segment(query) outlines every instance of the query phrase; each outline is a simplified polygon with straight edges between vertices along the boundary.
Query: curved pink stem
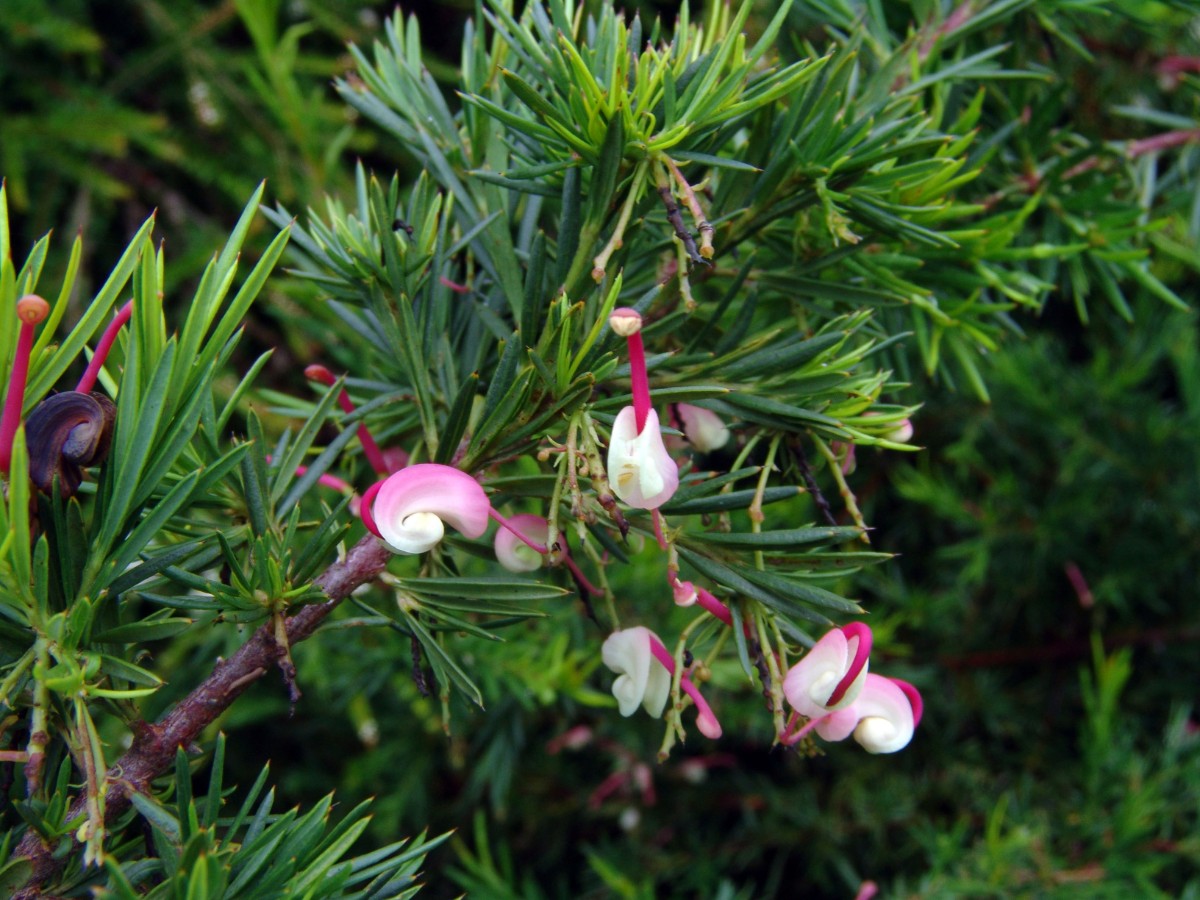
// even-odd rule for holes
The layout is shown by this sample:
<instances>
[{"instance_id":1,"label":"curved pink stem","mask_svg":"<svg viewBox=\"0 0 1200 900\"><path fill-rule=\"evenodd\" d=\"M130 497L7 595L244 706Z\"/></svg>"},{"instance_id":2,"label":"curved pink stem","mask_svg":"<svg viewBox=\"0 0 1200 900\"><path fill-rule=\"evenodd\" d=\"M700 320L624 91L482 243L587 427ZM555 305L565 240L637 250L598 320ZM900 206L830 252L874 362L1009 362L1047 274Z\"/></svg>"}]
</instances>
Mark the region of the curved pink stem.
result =
<instances>
[{"instance_id":1,"label":"curved pink stem","mask_svg":"<svg viewBox=\"0 0 1200 900\"><path fill-rule=\"evenodd\" d=\"M692 699L697 709L698 725L707 738L715 739L721 737L722 729L712 709L690 678L686 674L681 677L681 687Z\"/></svg>"},{"instance_id":2,"label":"curved pink stem","mask_svg":"<svg viewBox=\"0 0 1200 900\"><path fill-rule=\"evenodd\" d=\"M121 329L130 319L133 309L133 300L129 300L119 311L106 328L84 373L75 389L78 393L86 393L91 391L114 343Z\"/></svg>"},{"instance_id":3,"label":"curved pink stem","mask_svg":"<svg viewBox=\"0 0 1200 900\"><path fill-rule=\"evenodd\" d=\"M8 391L0 423L0 472L6 475L10 472L13 443L21 421L35 326L44 320L49 313L49 304L43 299L34 295L26 295L17 302L17 316L21 321Z\"/></svg>"},{"instance_id":4,"label":"curved pink stem","mask_svg":"<svg viewBox=\"0 0 1200 900\"><path fill-rule=\"evenodd\" d=\"M860 674L868 659L872 645L872 632L868 626L860 622L853 622L846 625L841 629L848 639L858 638L854 657L846 673L835 687L829 698L824 705L828 707L834 706L844 698L846 692Z\"/></svg>"},{"instance_id":5,"label":"curved pink stem","mask_svg":"<svg viewBox=\"0 0 1200 900\"><path fill-rule=\"evenodd\" d=\"M919 692L914 686L907 682L900 679L891 678L891 680L906 696L910 703L913 713L913 727L916 728L919 724L923 714L923 700Z\"/></svg>"},{"instance_id":6,"label":"curved pink stem","mask_svg":"<svg viewBox=\"0 0 1200 900\"><path fill-rule=\"evenodd\" d=\"M628 771L618 770L605 778L594 790L589 798L589 807L595 809L600 807L605 800L628 782L630 776Z\"/></svg>"},{"instance_id":7,"label":"curved pink stem","mask_svg":"<svg viewBox=\"0 0 1200 900\"><path fill-rule=\"evenodd\" d=\"M807 721L803 727L792 733L785 733L781 742L788 746L792 746L797 743L802 739L823 721L827 716L813 718Z\"/></svg>"},{"instance_id":8,"label":"curved pink stem","mask_svg":"<svg viewBox=\"0 0 1200 900\"><path fill-rule=\"evenodd\" d=\"M318 483L330 488L346 494L350 494L354 493L353 487L344 480L332 475L326 473L318 476ZM308 470L306 466L298 466L296 469L296 476L304 476ZM270 457L268 457L268 462L270 461Z\"/></svg>"},{"instance_id":9,"label":"curved pink stem","mask_svg":"<svg viewBox=\"0 0 1200 900\"><path fill-rule=\"evenodd\" d=\"M363 522L370 533L382 540L382 536L377 527L372 514L372 506L375 498L385 481L378 481L369 487L362 496L360 504L360 515Z\"/></svg>"},{"instance_id":10,"label":"curved pink stem","mask_svg":"<svg viewBox=\"0 0 1200 900\"><path fill-rule=\"evenodd\" d=\"M391 472L382 452L370 433L365 423L360 421L357 426L357 434L368 462L377 474L386 475ZM313 364L305 368L305 377L331 387L337 380L330 370L323 365ZM356 409L346 390L342 388L338 397L339 406L346 415L355 413Z\"/></svg>"},{"instance_id":11,"label":"curved pink stem","mask_svg":"<svg viewBox=\"0 0 1200 900\"><path fill-rule=\"evenodd\" d=\"M499 525L507 530L536 552L540 554L545 555L549 552L547 548L531 540L493 508L489 506L488 512L490 517L496 521Z\"/></svg>"},{"instance_id":12,"label":"curved pink stem","mask_svg":"<svg viewBox=\"0 0 1200 900\"><path fill-rule=\"evenodd\" d=\"M681 676L680 686L692 699L696 706L699 719L704 720L709 724L701 726L706 735L713 738L720 736L721 728L712 709L686 673ZM657 637L652 637L650 641L652 653L658 661L672 676L675 672L675 659Z\"/></svg>"},{"instance_id":13,"label":"curved pink stem","mask_svg":"<svg viewBox=\"0 0 1200 900\"><path fill-rule=\"evenodd\" d=\"M568 552L562 555L562 563L567 567L578 584L586 591L594 596L603 596L603 591L590 583Z\"/></svg>"}]
</instances>

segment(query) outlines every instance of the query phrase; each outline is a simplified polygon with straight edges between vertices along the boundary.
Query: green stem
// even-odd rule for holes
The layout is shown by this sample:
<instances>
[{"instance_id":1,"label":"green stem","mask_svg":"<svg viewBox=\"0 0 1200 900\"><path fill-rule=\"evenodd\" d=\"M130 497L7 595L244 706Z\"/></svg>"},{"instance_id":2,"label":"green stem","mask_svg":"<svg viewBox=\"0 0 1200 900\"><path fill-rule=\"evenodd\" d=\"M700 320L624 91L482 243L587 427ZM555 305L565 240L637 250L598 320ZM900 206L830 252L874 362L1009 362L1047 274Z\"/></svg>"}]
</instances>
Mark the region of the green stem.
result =
<instances>
[{"instance_id":1,"label":"green stem","mask_svg":"<svg viewBox=\"0 0 1200 900\"><path fill-rule=\"evenodd\" d=\"M600 235L603 223L597 219L584 224L580 232L579 243L564 282L564 287L567 298L582 297L591 284L591 264L594 246Z\"/></svg>"},{"instance_id":2,"label":"green stem","mask_svg":"<svg viewBox=\"0 0 1200 900\"><path fill-rule=\"evenodd\" d=\"M49 690L45 683L45 678L50 666L49 641L43 636L39 635L33 648L36 660L34 672L33 700L29 723L29 740L27 746L28 759L24 771L27 788L27 796L32 798L41 786L41 778L46 749L49 739L47 728L49 699Z\"/></svg>"},{"instance_id":3,"label":"green stem","mask_svg":"<svg viewBox=\"0 0 1200 900\"><path fill-rule=\"evenodd\" d=\"M757 534L761 532L761 527L764 517L762 510L764 495L770 475L773 470L775 457L781 438L780 434L771 438L766 459L760 471L755 494L748 510L752 533ZM757 549L754 553L756 568L761 571L765 568L763 552Z\"/></svg>"},{"instance_id":4,"label":"green stem","mask_svg":"<svg viewBox=\"0 0 1200 900\"><path fill-rule=\"evenodd\" d=\"M840 494L846 507L856 526L861 529L860 538L864 543L870 544L869 534L865 520L857 504L855 496L849 487L836 456L826 443L813 433L811 435L818 450L826 460L833 477L838 485Z\"/></svg>"}]
</instances>

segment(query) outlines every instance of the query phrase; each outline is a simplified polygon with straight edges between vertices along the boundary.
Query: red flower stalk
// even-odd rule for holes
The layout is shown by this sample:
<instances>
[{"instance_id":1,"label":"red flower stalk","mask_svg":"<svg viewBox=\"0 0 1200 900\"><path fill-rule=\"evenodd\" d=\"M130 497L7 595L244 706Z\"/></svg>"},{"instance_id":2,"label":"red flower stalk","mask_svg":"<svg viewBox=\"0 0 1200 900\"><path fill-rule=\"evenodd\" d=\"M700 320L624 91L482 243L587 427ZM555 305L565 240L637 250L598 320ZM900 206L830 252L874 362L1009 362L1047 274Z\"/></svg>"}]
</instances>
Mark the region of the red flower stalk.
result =
<instances>
[{"instance_id":1,"label":"red flower stalk","mask_svg":"<svg viewBox=\"0 0 1200 900\"><path fill-rule=\"evenodd\" d=\"M0 425L0 472L7 475L10 469L13 445L16 433L20 425L28 376L29 363L33 345L35 327L47 318L51 308L43 298L31 294L23 297L16 303L16 314L21 322L9 385Z\"/></svg>"},{"instance_id":2,"label":"red flower stalk","mask_svg":"<svg viewBox=\"0 0 1200 900\"><path fill-rule=\"evenodd\" d=\"M129 321L133 308L133 301L131 300L121 308L105 330L89 364L75 390L81 393L88 393L93 389L99 373L104 364L121 328Z\"/></svg>"},{"instance_id":3,"label":"red flower stalk","mask_svg":"<svg viewBox=\"0 0 1200 900\"><path fill-rule=\"evenodd\" d=\"M642 316L634 309L627 307L615 309L609 319L610 325L615 333L626 338L630 362L631 387L637 434L641 434L651 409L651 404L643 340L640 334L643 322Z\"/></svg>"},{"instance_id":4,"label":"red flower stalk","mask_svg":"<svg viewBox=\"0 0 1200 900\"><path fill-rule=\"evenodd\" d=\"M364 421L357 425L357 434L368 462L378 475L387 475L391 471L379 447L370 434ZM325 366L317 364L306 366L305 373L306 378L328 386L334 385L338 379ZM349 415L355 413L355 406L344 388L339 392L338 403L343 412Z\"/></svg>"},{"instance_id":5,"label":"red flower stalk","mask_svg":"<svg viewBox=\"0 0 1200 900\"><path fill-rule=\"evenodd\" d=\"M681 676L680 686L692 698L697 710L697 726L703 734L711 739L718 739L722 734L722 728L713 711L696 686L686 672ZM675 659L657 637L651 634L650 647L652 653L659 663L673 676L675 671Z\"/></svg>"}]
</instances>

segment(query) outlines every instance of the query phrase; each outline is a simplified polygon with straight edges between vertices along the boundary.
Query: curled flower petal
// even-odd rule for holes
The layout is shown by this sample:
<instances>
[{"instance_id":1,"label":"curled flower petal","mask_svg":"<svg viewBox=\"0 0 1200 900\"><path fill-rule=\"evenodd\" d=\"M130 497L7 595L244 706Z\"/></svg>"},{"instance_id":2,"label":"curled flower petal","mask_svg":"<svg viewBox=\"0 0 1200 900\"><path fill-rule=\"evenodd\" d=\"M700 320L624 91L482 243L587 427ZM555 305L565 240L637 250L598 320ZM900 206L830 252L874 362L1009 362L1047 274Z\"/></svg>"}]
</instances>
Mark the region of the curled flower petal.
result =
<instances>
[{"instance_id":1,"label":"curled flower petal","mask_svg":"<svg viewBox=\"0 0 1200 900\"><path fill-rule=\"evenodd\" d=\"M868 660L873 640L871 629L862 622L852 622L840 628L847 639L847 649L851 658L843 677L825 702L826 707L830 709L839 709L845 705L842 701L848 692L853 689L856 693L860 689L867 670Z\"/></svg>"},{"instance_id":2,"label":"curled flower petal","mask_svg":"<svg viewBox=\"0 0 1200 900\"><path fill-rule=\"evenodd\" d=\"M444 524L448 524L469 538L479 538L487 528L490 503L482 487L468 474L449 466L425 463L407 467L388 477L380 487L371 508L372 517L382 539L397 553L416 554L429 550L441 540L444 534Z\"/></svg>"},{"instance_id":3,"label":"curled flower petal","mask_svg":"<svg viewBox=\"0 0 1200 900\"><path fill-rule=\"evenodd\" d=\"M113 432L116 406L104 394L67 391L46 398L31 412L26 423L26 442L29 454L29 472L31 481L44 493L49 494L57 476L61 496L65 498L73 495L81 484L84 468L99 465L107 456Z\"/></svg>"},{"instance_id":4,"label":"curled flower petal","mask_svg":"<svg viewBox=\"0 0 1200 900\"><path fill-rule=\"evenodd\" d=\"M652 646L653 634L646 627L638 626L612 633L602 645L602 660L607 667L618 674L612 689L622 716L631 716L640 705L653 717L661 717L670 689L670 674L653 660Z\"/></svg>"},{"instance_id":5,"label":"curled flower petal","mask_svg":"<svg viewBox=\"0 0 1200 900\"><path fill-rule=\"evenodd\" d=\"M653 409L649 410L644 428L638 434L634 407L624 407L618 415L613 426L607 462L610 484L615 494L629 506L642 509L656 509L669 500L678 487L678 467L664 445L657 414Z\"/></svg>"},{"instance_id":6,"label":"curled flower petal","mask_svg":"<svg viewBox=\"0 0 1200 900\"><path fill-rule=\"evenodd\" d=\"M494 541L494 547L497 559L504 568L515 573L530 572L541 568L543 561L542 555L522 541L510 529L503 528L498 529ZM507 520L509 525L522 533L529 540L543 545L547 542L549 528L547 520L543 517L531 514L521 514L513 516Z\"/></svg>"},{"instance_id":7,"label":"curled flower petal","mask_svg":"<svg viewBox=\"0 0 1200 900\"><path fill-rule=\"evenodd\" d=\"M835 742L846 739L852 734L859 723L859 715L852 704L850 707L841 709L827 714L815 723L814 729L818 735L826 741Z\"/></svg>"},{"instance_id":8,"label":"curled flower petal","mask_svg":"<svg viewBox=\"0 0 1200 900\"><path fill-rule=\"evenodd\" d=\"M807 654L791 667L785 679L783 688L785 696L796 711L811 719L821 718L830 712L849 706L858 694L867 675L867 663L863 659L862 667L836 703L829 703L831 697L850 671L854 662L859 636L848 637L841 629L833 629L820 639Z\"/></svg>"},{"instance_id":9,"label":"curled flower petal","mask_svg":"<svg viewBox=\"0 0 1200 900\"><path fill-rule=\"evenodd\" d=\"M707 453L721 448L729 441L731 434L728 428L720 417L710 410L689 404L680 403L676 408L685 435L694 448L701 453Z\"/></svg>"},{"instance_id":10,"label":"curled flower petal","mask_svg":"<svg viewBox=\"0 0 1200 900\"><path fill-rule=\"evenodd\" d=\"M914 707L906 693L895 681L872 673L867 678L862 690L850 709L860 718L853 732L854 739L870 753L893 753L905 747L911 741L915 727Z\"/></svg>"}]
</instances>

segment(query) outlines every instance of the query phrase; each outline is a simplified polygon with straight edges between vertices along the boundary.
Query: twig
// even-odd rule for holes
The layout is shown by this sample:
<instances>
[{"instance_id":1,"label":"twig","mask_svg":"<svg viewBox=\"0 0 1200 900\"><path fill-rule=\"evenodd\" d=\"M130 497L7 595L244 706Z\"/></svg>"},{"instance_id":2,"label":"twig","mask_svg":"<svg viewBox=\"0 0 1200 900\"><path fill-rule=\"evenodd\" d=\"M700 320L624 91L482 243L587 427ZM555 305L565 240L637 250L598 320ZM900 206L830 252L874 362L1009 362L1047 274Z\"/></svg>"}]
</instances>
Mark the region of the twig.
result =
<instances>
[{"instance_id":1,"label":"twig","mask_svg":"<svg viewBox=\"0 0 1200 900\"><path fill-rule=\"evenodd\" d=\"M714 254L713 239L715 231L714 227L707 219L692 186L686 179L673 160L667 158L665 162L681 191L683 199L689 210L698 229L701 240L699 248L699 255L705 260L711 260Z\"/></svg>"},{"instance_id":2,"label":"twig","mask_svg":"<svg viewBox=\"0 0 1200 900\"><path fill-rule=\"evenodd\" d=\"M839 524L833 514L831 506L821 491L817 483L799 438L789 442L789 447L809 493L822 516L828 524L835 527Z\"/></svg>"},{"instance_id":3,"label":"twig","mask_svg":"<svg viewBox=\"0 0 1200 900\"><path fill-rule=\"evenodd\" d=\"M669 183L657 185L658 192L666 211L668 221L675 231L675 235L681 242L689 260L693 263L699 265L709 265L708 261L700 254L694 236L685 228L679 206L674 201Z\"/></svg>"},{"instance_id":4,"label":"twig","mask_svg":"<svg viewBox=\"0 0 1200 900\"><path fill-rule=\"evenodd\" d=\"M209 676L157 723L136 734L131 748L110 767L103 783L108 784L103 806L105 822L111 822L128 809L132 792L149 793L151 781L172 767L178 747L188 748L251 684L277 665L278 650L272 622L261 627L229 660L218 662ZM379 541L368 535L350 550L345 560L331 565L315 583L329 598L326 602L304 606L286 621L286 635L289 646L311 637L323 620L355 589L381 574L391 553ZM29 858L34 867L27 883L12 900L32 900L43 895L40 889L60 871L73 853L56 852L57 848L45 845L36 831L30 828L16 848L13 856ZM76 798L66 816L68 822L87 813L87 797ZM78 850L78 842L72 833L62 836Z\"/></svg>"}]
</instances>

